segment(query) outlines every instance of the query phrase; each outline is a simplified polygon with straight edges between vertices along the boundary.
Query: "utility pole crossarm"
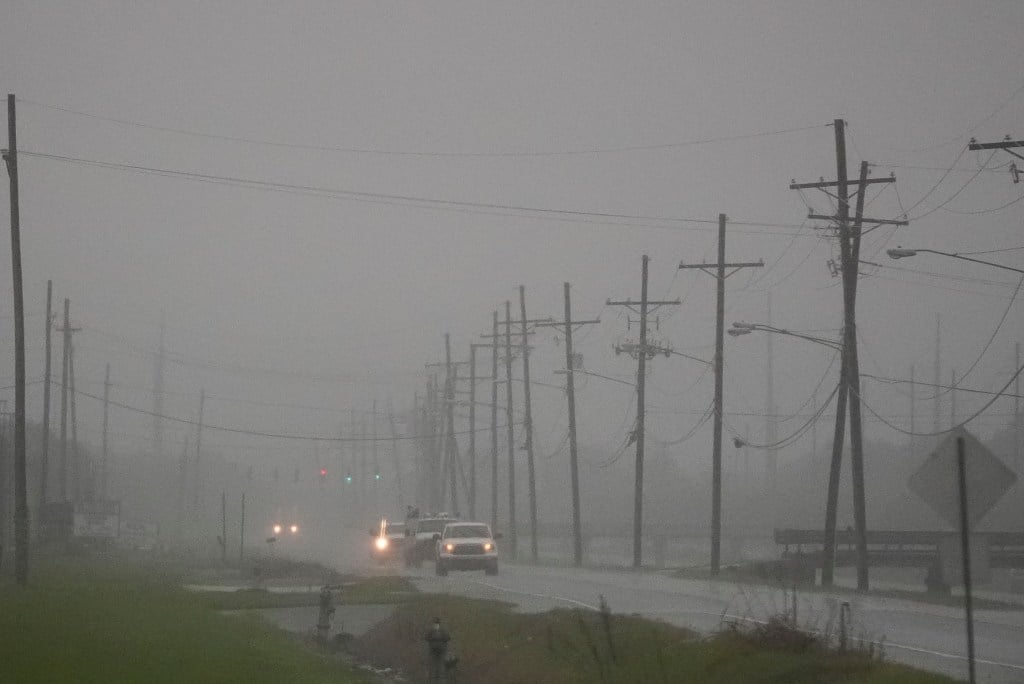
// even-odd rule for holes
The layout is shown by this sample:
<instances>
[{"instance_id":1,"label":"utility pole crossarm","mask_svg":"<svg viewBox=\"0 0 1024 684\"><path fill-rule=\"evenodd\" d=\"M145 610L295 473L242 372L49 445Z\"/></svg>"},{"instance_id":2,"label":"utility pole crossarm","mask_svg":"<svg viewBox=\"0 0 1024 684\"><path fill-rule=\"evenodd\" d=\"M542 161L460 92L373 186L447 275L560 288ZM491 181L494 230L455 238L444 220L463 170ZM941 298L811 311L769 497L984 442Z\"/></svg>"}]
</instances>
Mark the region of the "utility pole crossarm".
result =
<instances>
[{"instance_id":1,"label":"utility pole crossarm","mask_svg":"<svg viewBox=\"0 0 1024 684\"><path fill-rule=\"evenodd\" d=\"M646 306L650 306L680 305L682 300L676 299L674 300L649 300L646 302ZM618 301L606 300L606 306L640 306L642 302L639 302L629 299L622 301Z\"/></svg>"},{"instance_id":2,"label":"utility pole crossarm","mask_svg":"<svg viewBox=\"0 0 1024 684\"><path fill-rule=\"evenodd\" d=\"M743 262L727 263L721 264L722 268L737 268L760 267L764 266L763 259L756 262ZM678 269L697 269L704 270L710 268L718 268L719 264L710 264L706 263L696 264L687 264L680 262Z\"/></svg>"},{"instance_id":3,"label":"utility pole crossarm","mask_svg":"<svg viewBox=\"0 0 1024 684\"><path fill-rule=\"evenodd\" d=\"M1002 141L990 143L978 143L975 138L971 138L968 149L972 151L991 149L999 149L1008 150L1011 148L1024 147L1024 140L1012 140L1008 137Z\"/></svg>"},{"instance_id":4,"label":"utility pole crossarm","mask_svg":"<svg viewBox=\"0 0 1024 684\"><path fill-rule=\"evenodd\" d=\"M531 319L525 319L525 324L528 326L535 326L547 323L551 323L553 319L550 316L545 318ZM499 326L503 325L514 326L523 326L523 319L516 320L504 321L499 320ZM487 335L482 335L482 337L487 337Z\"/></svg>"},{"instance_id":5,"label":"utility pole crossarm","mask_svg":"<svg viewBox=\"0 0 1024 684\"><path fill-rule=\"evenodd\" d=\"M579 326L591 324L600 324L600 319L594 319L592 320L581 320L569 321L569 325L575 326ZM563 327L566 325L566 321L554 321L546 323L538 324L537 327Z\"/></svg>"},{"instance_id":6,"label":"utility pole crossarm","mask_svg":"<svg viewBox=\"0 0 1024 684\"><path fill-rule=\"evenodd\" d=\"M498 333L497 335L493 334L480 334L481 339L504 338L504 333ZM536 334L535 331L529 331L525 334L530 335ZM516 334L521 334L520 332Z\"/></svg>"},{"instance_id":7,"label":"utility pole crossarm","mask_svg":"<svg viewBox=\"0 0 1024 684\"><path fill-rule=\"evenodd\" d=\"M789 189L819 189L833 187L839 187L841 182L846 186L860 186L859 181L824 181L805 183L790 182ZM888 183L895 182L895 175L885 178L870 178L865 180L865 184Z\"/></svg>"},{"instance_id":8,"label":"utility pole crossarm","mask_svg":"<svg viewBox=\"0 0 1024 684\"><path fill-rule=\"evenodd\" d=\"M859 220L863 223L880 225L909 226L909 220L880 219L864 217ZM832 222L840 222L840 216L834 216L809 213L806 218L816 220L826 220Z\"/></svg>"}]
</instances>

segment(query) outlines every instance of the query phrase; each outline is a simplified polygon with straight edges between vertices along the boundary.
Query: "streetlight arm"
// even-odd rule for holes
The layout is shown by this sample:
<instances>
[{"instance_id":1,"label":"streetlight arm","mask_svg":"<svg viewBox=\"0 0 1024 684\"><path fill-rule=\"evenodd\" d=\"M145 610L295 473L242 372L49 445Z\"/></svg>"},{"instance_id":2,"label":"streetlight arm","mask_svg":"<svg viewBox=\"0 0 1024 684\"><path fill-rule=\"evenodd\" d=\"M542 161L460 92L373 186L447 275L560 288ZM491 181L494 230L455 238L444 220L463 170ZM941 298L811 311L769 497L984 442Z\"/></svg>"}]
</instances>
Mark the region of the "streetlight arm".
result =
<instances>
[{"instance_id":1,"label":"streetlight arm","mask_svg":"<svg viewBox=\"0 0 1024 684\"><path fill-rule=\"evenodd\" d=\"M929 249L910 249L900 247L887 250L888 256L893 259L897 259L915 256L917 253L930 253L981 264L1022 274L1024 274L1024 269L1017 268L961 255L956 253L952 253Z\"/></svg>"},{"instance_id":2,"label":"streetlight arm","mask_svg":"<svg viewBox=\"0 0 1024 684\"><path fill-rule=\"evenodd\" d=\"M785 335L802 339L829 347L834 349L841 350L842 346L841 342L815 337L768 325L752 323L742 323L738 322L733 324L733 328L728 331L730 335L735 336L744 335L754 331L761 331Z\"/></svg>"}]
</instances>

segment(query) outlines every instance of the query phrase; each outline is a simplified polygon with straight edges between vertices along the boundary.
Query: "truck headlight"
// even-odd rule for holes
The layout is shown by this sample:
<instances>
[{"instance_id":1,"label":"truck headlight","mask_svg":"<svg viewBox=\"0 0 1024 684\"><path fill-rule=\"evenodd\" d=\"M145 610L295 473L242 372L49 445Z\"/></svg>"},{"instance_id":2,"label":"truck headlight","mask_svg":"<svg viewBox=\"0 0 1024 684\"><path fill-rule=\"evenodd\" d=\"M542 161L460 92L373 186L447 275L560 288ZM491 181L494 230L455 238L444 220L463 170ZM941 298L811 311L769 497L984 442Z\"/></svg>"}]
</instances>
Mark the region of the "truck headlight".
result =
<instances>
[{"instance_id":1,"label":"truck headlight","mask_svg":"<svg viewBox=\"0 0 1024 684\"><path fill-rule=\"evenodd\" d=\"M274 524L273 527L273 531L275 535L280 534L282 530L282 526L279 524Z\"/></svg>"},{"instance_id":2,"label":"truck headlight","mask_svg":"<svg viewBox=\"0 0 1024 684\"><path fill-rule=\"evenodd\" d=\"M298 525L293 523L290 527L290 532L293 534L297 534L299 529Z\"/></svg>"},{"instance_id":3,"label":"truck headlight","mask_svg":"<svg viewBox=\"0 0 1024 684\"><path fill-rule=\"evenodd\" d=\"M455 545L451 543L449 543L444 546L445 550L449 552L453 552L455 547Z\"/></svg>"},{"instance_id":4,"label":"truck headlight","mask_svg":"<svg viewBox=\"0 0 1024 684\"><path fill-rule=\"evenodd\" d=\"M484 543L483 547L484 551L488 552L493 551L494 547L493 543Z\"/></svg>"},{"instance_id":5,"label":"truck headlight","mask_svg":"<svg viewBox=\"0 0 1024 684\"><path fill-rule=\"evenodd\" d=\"M375 545L377 549L382 551L387 548L389 542L386 537L378 537L375 541Z\"/></svg>"}]
</instances>

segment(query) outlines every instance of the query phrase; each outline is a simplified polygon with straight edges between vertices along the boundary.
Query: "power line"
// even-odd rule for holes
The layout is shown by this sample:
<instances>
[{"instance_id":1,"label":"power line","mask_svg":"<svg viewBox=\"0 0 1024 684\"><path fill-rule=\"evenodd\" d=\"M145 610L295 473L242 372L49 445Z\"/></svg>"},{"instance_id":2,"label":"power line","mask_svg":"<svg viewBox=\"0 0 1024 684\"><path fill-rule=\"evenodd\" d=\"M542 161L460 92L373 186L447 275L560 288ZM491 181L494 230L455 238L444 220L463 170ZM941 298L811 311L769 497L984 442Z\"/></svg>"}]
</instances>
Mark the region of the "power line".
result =
<instances>
[{"instance_id":1,"label":"power line","mask_svg":"<svg viewBox=\"0 0 1024 684\"><path fill-rule=\"evenodd\" d=\"M471 213L538 219L555 217L558 221L571 221L575 219L602 219L596 223L639 227L696 231L706 231L711 229L671 224L717 224L716 219L673 217L534 207L522 205L464 201L385 193L375 193L306 185L283 183L229 176L225 176L95 160L43 153L22 151L21 155L31 157L114 170L146 174L260 190L291 193L318 197L425 209L459 211ZM777 228L800 228L800 224L762 221L730 221L730 225ZM778 235L791 236L792 232L756 231L758 235ZM666 225L652 225L652 223L670 224Z\"/></svg>"},{"instance_id":2,"label":"power line","mask_svg":"<svg viewBox=\"0 0 1024 684\"><path fill-rule=\"evenodd\" d=\"M395 437L331 437L315 435L307 435L283 433L273 433L214 425L203 422L203 428L213 430L259 437L289 440L320 442L343 443L401 440L412 440L432 437L427 433ZM110 404L123 409L188 425L199 425L198 421L161 414L119 402L111 400ZM103 398L76 388L74 393L103 402ZM457 435L470 433L472 431L464 430L451 433ZM489 431L490 427L477 429L477 432Z\"/></svg>"},{"instance_id":3,"label":"power line","mask_svg":"<svg viewBox=\"0 0 1024 684\"><path fill-rule=\"evenodd\" d=\"M1011 396L1006 394L1006 390L1024 370L1024 366L1020 366L999 391L976 412L955 426L945 430L923 433L906 430L895 425L887 420L879 414L858 396L857 399L869 412L886 425L894 430L907 435L923 437L944 435L971 422L984 413L995 401L1004 396Z\"/></svg>"},{"instance_id":4,"label":"power line","mask_svg":"<svg viewBox=\"0 0 1024 684\"><path fill-rule=\"evenodd\" d=\"M1016 198L1000 206L978 210L959 210L946 207L941 207L944 211L956 214L965 215L976 215L997 212L1016 204L1022 200L1024 200L1024 193Z\"/></svg>"},{"instance_id":5,"label":"power line","mask_svg":"<svg viewBox=\"0 0 1024 684\"><path fill-rule=\"evenodd\" d=\"M929 383L918 380L913 380L874 375L866 373L860 373L861 377L865 377L889 384L911 384L965 392L992 396L1001 394L993 391L962 387L958 385L948 385L933 383ZM1012 398L1024 398L1024 395L1005 392L1000 395ZM931 397L919 398L925 400L934 398L941 395L936 394Z\"/></svg>"},{"instance_id":6,"label":"power line","mask_svg":"<svg viewBox=\"0 0 1024 684\"><path fill-rule=\"evenodd\" d=\"M976 251L969 251L957 252L958 254L965 255L979 255L1003 252L1024 250L1024 246L1015 246L1017 247L1012 247L988 250Z\"/></svg>"},{"instance_id":7,"label":"power line","mask_svg":"<svg viewBox=\"0 0 1024 684\"><path fill-rule=\"evenodd\" d=\"M582 148L563 150L470 152L460 151L426 151L317 145L274 141L250 137L211 133L179 128L162 126L93 114L57 105L18 98L20 102L34 106L58 111L109 123L188 136L279 148L313 151L390 156L478 158L553 157L661 150L793 133L816 129L829 124L822 124L744 134L721 136L667 143L613 147Z\"/></svg>"},{"instance_id":8,"label":"power line","mask_svg":"<svg viewBox=\"0 0 1024 684\"><path fill-rule=\"evenodd\" d=\"M816 422L820 419L831 402L832 398L836 395L841 385L837 384L818 410L814 412L808 420L793 432L789 435L772 443L760 444L755 444L747 442L733 427L726 422L729 431L736 439L740 439L744 444L753 448L776 450L785 447L799 439Z\"/></svg>"}]
</instances>

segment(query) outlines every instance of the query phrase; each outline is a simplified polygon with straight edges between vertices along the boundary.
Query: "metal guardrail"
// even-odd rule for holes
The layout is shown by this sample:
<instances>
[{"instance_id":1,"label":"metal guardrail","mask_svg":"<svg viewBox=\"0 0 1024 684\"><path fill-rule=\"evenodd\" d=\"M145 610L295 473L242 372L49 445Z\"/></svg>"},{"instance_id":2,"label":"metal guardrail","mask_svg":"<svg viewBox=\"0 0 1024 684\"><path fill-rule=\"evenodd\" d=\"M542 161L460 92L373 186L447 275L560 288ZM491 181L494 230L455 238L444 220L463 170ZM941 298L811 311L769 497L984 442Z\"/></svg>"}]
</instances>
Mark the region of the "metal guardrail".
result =
<instances>
[{"instance_id":1,"label":"metal guardrail","mask_svg":"<svg viewBox=\"0 0 1024 684\"><path fill-rule=\"evenodd\" d=\"M957 533L940 531L875 530L867 532L868 552L871 564L875 565L899 567L926 567L934 563L938 556L940 542ZM773 536L776 544L785 546L781 556L785 559L816 565L820 560L824 537L823 530L776 529ZM988 540L991 567L1012 568L1024 568L1024 532L980 532L977 536ZM855 539L853 530L837 530L836 539L837 546L836 561L837 565L852 565L856 561L853 549Z\"/></svg>"}]
</instances>

